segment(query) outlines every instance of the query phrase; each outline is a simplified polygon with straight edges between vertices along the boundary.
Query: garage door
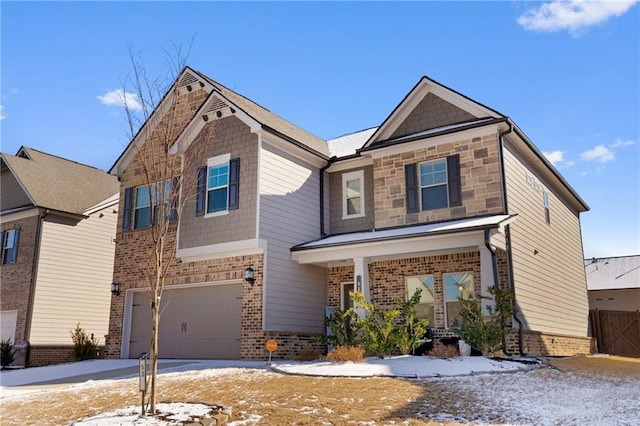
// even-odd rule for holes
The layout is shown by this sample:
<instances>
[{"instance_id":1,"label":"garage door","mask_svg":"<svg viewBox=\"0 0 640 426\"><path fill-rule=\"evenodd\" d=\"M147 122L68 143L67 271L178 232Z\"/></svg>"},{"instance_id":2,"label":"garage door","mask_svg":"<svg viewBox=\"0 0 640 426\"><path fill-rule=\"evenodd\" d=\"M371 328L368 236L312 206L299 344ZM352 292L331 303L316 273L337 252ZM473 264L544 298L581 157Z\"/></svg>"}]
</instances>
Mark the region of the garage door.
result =
<instances>
[{"instance_id":1,"label":"garage door","mask_svg":"<svg viewBox=\"0 0 640 426\"><path fill-rule=\"evenodd\" d=\"M240 348L242 305L242 284L232 284L198 287L194 287L172 290L165 290L162 297L159 336L159 358L229 359L240 359ZM129 358L137 358L143 352L148 352L151 338L151 312L148 293L140 292L134 294L133 301L129 353Z\"/></svg>"}]
</instances>

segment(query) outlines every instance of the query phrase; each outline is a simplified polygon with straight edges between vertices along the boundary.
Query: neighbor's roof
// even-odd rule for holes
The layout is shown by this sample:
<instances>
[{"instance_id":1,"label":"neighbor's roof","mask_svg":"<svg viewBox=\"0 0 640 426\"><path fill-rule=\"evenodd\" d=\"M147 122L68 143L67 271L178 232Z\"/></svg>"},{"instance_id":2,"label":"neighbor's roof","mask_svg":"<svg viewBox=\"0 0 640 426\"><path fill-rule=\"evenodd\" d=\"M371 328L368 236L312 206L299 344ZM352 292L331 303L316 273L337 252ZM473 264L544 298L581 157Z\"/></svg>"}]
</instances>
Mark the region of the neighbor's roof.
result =
<instances>
[{"instance_id":1,"label":"neighbor's roof","mask_svg":"<svg viewBox=\"0 0 640 426\"><path fill-rule=\"evenodd\" d=\"M371 231L357 232L335 235L298 245L292 248L293 251L313 249L323 247L329 247L388 240L418 237L423 236L447 234L475 231L487 228L495 228L508 223L516 217L515 215L494 215L488 216L419 225L414 225L376 231L376 230Z\"/></svg>"},{"instance_id":2,"label":"neighbor's roof","mask_svg":"<svg viewBox=\"0 0 640 426\"><path fill-rule=\"evenodd\" d=\"M119 184L116 178L99 169L22 146L15 156L2 153L2 159L26 192L35 206L75 214L82 214L87 210L119 192Z\"/></svg>"},{"instance_id":3,"label":"neighbor's roof","mask_svg":"<svg viewBox=\"0 0 640 426\"><path fill-rule=\"evenodd\" d=\"M585 259L585 270L588 290L604 290L625 289L640 288L640 255L632 256Z\"/></svg>"},{"instance_id":4,"label":"neighbor's roof","mask_svg":"<svg viewBox=\"0 0 640 426\"><path fill-rule=\"evenodd\" d=\"M325 156L329 156L329 152L326 141L310 133L282 118L251 100L239 94L201 73L190 68L188 68L215 87L222 95L262 125L267 130L271 130L290 138Z\"/></svg>"},{"instance_id":5,"label":"neighbor's roof","mask_svg":"<svg viewBox=\"0 0 640 426\"><path fill-rule=\"evenodd\" d=\"M356 150L362 148L367 141L377 129L377 127L372 128L344 135L327 141L330 156L334 156L338 158L356 154Z\"/></svg>"}]
</instances>

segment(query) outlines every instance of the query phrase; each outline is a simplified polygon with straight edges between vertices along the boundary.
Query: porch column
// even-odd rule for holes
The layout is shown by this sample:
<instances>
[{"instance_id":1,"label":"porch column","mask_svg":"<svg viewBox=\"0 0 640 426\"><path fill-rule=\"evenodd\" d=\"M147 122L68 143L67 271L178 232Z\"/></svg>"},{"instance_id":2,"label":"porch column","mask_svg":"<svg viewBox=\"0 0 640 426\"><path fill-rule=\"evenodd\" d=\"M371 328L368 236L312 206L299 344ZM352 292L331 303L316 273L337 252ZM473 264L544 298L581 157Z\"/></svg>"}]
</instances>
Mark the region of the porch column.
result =
<instances>
[{"instance_id":1,"label":"porch column","mask_svg":"<svg viewBox=\"0 0 640 426\"><path fill-rule=\"evenodd\" d=\"M481 269L481 296L490 296L488 289L489 287L494 286L494 275L492 257L491 251L484 245L479 245ZM487 307L490 306L495 309L495 304L493 299L489 300L482 299L482 311L484 315L488 315Z\"/></svg>"},{"instance_id":2,"label":"porch column","mask_svg":"<svg viewBox=\"0 0 640 426\"><path fill-rule=\"evenodd\" d=\"M371 302L369 282L368 271L368 258L362 257L356 257L353 259L354 265L354 290L362 292L365 298L369 302Z\"/></svg>"}]
</instances>

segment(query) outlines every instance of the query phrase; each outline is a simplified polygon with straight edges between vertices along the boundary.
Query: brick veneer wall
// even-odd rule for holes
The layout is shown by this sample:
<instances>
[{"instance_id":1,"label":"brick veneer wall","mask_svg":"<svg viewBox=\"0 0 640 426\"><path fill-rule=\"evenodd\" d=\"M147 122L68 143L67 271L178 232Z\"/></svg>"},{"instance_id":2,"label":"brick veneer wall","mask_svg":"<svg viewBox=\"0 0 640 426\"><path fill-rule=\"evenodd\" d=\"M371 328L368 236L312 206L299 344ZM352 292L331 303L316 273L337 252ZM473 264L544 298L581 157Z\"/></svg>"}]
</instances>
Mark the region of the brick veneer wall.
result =
<instances>
[{"instance_id":1,"label":"brick veneer wall","mask_svg":"<svg viewBox=\"0 0 640 426\"><path fill-rule=\"evenodd\" d=\"M463 218L472 216L503 213L502 190L497 135L493 134L486 136L446 143L417 150L374 159L374 166L375 228L380 229L395 226ZM462 206L425 211L407 214L405 201L406 191L404 167L409 164L445 158L454 154L459 154L462 191Z\"/></svg>"},{"instance_id":2,"label":"brick veneer wall","mask_svg":"<svg viewBox=\"0 0 640 426\"><path fill-rule=\"evenodd\" d=\"M73 347L69 345L49 345L47 346L32 346L30 349L29 361L28 366L33 367L65 363L74 361L73 356ZM104 347L99 346L93 358L102 358L104 353Z\"/></svg>"},{"instance_id":3,"label":"brick veneer wall","mask_svg":"<svg viewBox=\"0 0 640 426\"><path fill-rule=\"evenodd\" d=\"M590 354L595 352L595 346L592 337L584 337L560 335L556 334L525 330L523 333L523 349L526 354L549 356L572 356L580 354ZM517 331L507 336L507 350L515 355L519 355L518 337Z\"/></svg>"}]
</instances>

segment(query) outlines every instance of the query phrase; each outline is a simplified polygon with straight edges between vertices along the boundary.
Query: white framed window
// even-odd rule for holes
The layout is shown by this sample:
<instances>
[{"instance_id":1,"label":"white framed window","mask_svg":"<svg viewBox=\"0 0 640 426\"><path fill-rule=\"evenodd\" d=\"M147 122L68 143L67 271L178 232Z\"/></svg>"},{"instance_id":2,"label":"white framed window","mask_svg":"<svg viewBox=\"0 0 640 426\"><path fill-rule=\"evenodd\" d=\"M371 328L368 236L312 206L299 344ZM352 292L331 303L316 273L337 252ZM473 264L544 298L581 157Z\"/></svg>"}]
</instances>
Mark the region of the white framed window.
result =
<instances>
[{"instance_id":1,"label":"white framed window","mask_svg":"<svg viewBox=\"0 0 640 426\"><path fill-rule=\"evenodd\" d=\"M347 282L341 284L341 309L344 311L348 309L353 307L353 300L348 293L354 292L354 286L353 282Z\"/></svg>"},{"instance_id":2,"label":"white framed window","mask_svg":"<svg viewBox=\"0 0 640 426\"><path fill-rule=\"evenodd\" d=\"M421 202L421 208L423 211L449 207L448 190L448 184L447 163L446 159L440 159L419 164L419 175Z\"/></svg>"},{"instance_id":3,"label":"white framed window","mask_svg":"<svg viewBox=\"0 0 640 426\"><path fill-rule=\"evenodd\" d=\"M459 272L457 273L448 273L442 275L444 292L445 306L445 318L446 322L445 327L450 328L460 327L462 324L462 318L460 313L461 307L458 297L465 299L471 299L475 297L474 282L474 277L472 272Z\"/></svg>"},{"instance_id":4,"label":"white framed window","mask_svg":"<svg viewBox=\"0 0 640 426\"><path fill-rule=\"evenodd\" d=\"M208 159L207 164L206 193L206 212L205 217L211 217L228 213L229 185L229 170L230 154L226 154Z\"/></svg>"},{"instance_id":5,"label":"white framed window","mask_svg":"<svg viewBox=\"0 0 640 426\"><path fill-rule=\"evenodd\" d=\"M172 180L155 183L148 186L146 185L135 187L133 214L133 229L140 229L148 227L157 220L158 209L165 215L164 220L170 215L170 222L175 219L173 210L169 205L172 188Z\"/></svg>"},{"instance_id":6,"label":"white framed window","mask_svg":"<svg viewBox=\"0 0 640 426\"><path fill-rule=\"evenodd\" d=\"M357 218L365 216L364 180L364 170L359 170L342 174L343 215L343 219Z\"/></svg>"},{"instance_id":7,"label":"white framed window","mask_svg":"<svg viewBox=\"0 0 640 426\"><path fill-rule=\"evenodd\" d=\"M421 291L419 303L415 306L416 312L416 317L419 319L426 319L429 321L428 325L432 328L435 324L435 303L434 280L433 275L425 275L421 276L411 276L405 278L406 290L406 300L410 299L419 288Z\"/></svg>"}]
</instances>

